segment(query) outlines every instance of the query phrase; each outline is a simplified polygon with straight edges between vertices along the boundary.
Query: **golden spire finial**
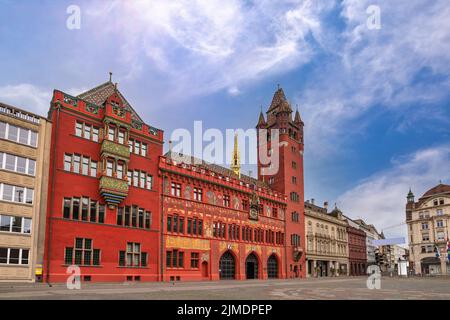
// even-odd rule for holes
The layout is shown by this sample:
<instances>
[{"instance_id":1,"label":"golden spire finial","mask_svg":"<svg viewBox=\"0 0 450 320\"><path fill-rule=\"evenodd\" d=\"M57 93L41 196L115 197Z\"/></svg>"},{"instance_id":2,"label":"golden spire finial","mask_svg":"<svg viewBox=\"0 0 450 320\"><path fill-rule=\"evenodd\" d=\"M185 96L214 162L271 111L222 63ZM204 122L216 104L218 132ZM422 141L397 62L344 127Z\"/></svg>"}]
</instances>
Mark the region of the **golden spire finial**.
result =
<instances>
[{"instance_id":1,"label":"golden spire finial","mask_svg":"<svg viewBox=\"0 0 450 320\"><path fill-rule=\"evenodd\" d=\"M240 155L238 145L238 136L236 132L234 139L234 147L233 151L231 168L234 173L240 178L241 177L240 168L241 170L240 161Z\"/></svg>"}]
</instances>

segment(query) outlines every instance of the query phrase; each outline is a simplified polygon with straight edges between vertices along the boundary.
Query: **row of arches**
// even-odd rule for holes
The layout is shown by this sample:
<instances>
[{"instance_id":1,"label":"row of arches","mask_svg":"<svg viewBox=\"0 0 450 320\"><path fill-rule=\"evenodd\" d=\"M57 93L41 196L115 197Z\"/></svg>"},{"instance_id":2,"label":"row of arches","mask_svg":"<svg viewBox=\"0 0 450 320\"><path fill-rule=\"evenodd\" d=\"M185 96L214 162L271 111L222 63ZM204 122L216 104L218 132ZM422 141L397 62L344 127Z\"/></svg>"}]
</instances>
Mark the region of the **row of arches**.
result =
<instances>
[{"instance_id":1,"label":"row of arches","mask_svg":"<svg viewBox=\"0 0 450 320\"><path fill-rule=\"evenodd\" d=\"M230 251L226 251L221 257L219 261L219 271L221 280L232 280L236 279L236 260L234 256ZM245 271L246 279L259 279L261 267L258 258L255 253L250 253L247 257L245 263ZM267 273L268 279L275 279L279 277L279 263L277 258L275 254L272 254L266 261Z\"/></svg>"}]
</instances>

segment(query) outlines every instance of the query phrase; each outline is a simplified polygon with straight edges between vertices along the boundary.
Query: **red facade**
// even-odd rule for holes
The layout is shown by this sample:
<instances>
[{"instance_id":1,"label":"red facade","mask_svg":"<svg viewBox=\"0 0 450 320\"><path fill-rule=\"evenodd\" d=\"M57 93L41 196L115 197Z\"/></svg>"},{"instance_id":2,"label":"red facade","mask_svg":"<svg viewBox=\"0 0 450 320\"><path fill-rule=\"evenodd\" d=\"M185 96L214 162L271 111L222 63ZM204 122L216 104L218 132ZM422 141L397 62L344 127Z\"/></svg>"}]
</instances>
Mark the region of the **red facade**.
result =
<instances>
[{"instance_id":1,"label":"red facade","mask_svg":"<svg viewBox=\"0 0 450 320\"><path fill-rule=\"evenodd\" d=\"M49 116L53 123L50 158L49 187L44 274L47 282L63 282L68 278L67 269L74 264L81 268L81 279L85 281L154 281L291 278L305 276L304 249L303 123L298 112L292 120L292 111L281 89L276 92L268 113L268 122L261 115L258 129L280 129L280 169L272 176L261 176L262 164L258 166L259 180L190 157L180 160L172 154L162 156L163 132L144 123L113 84L108 82L74 98L60 91L54 91Z\"/></svg>"},{"instance_id":2,"label":"red facade","mask_svg":"<svg viewBox=\"0 0 450 320\"><path fill-rule=\"evenodd\" d=\"M53 128L50 155L51 159L44 273L46 281L53 282L66 281L68 276L66 272L69 265L79 265L81 270L81 279L87 281L122 281L131 280L154 281L158 280L158 274L160 240L159 205L160 185L157 180L158 158L162 152L163 132L143 123L112 83L108 82L75 98L59 91L54 92L49 115L54 124ZM138 172L137 181L134 180L134 172ZM131 182L126 172L131 172Z\"/></svg>"},{"instance_id":3,"label":"red facade","mask_svg":"<svg viewBox=\"0 0 450 320\"><path fill-rule=\"evenodd\" d=\"M166 157L161 157L160 168L163 179L163 187L164 199L163 204L165 261L163 270L164 280L182 280L257 279L286 278L285 249L285 221L286 201L285 196L270 189L255 179L245 176L238 177L230 170L191 159L177 162L171 154Z\"/></svg>"},{"instance_id":4,"label":"red facade","mask_svg":"<svg viewBox=\"0 0 450 320\"><path fill-rule=\"evenodd\" d=\"M277 173L269 175L267 173L267 166L259 161L258 166L259 179L267 181L270 188L279 192L287 196L286 223L286 262L288 267L287 278L306 277L305 258L304 248L305 240L304 197L304 174L303 155L304 149L303 122L297 109L294 119L292 115L293 112L290 105L285 96L283 91L280 87L274 95L272 102L267 112L267 122L261 112L257 127L258 131L258 136L266 130L268 136L272 136L273 130L278 130L279 136L279 169ZM258 148L263 148L264 152L272 148L272 138L268 139L266 148L261 144L258 138Z\"/></svg>"},{"instance_id":5,"label":"red facade","mask_svg":"<svg viewBox=\"0 0 450 320\"><path fill-rule=\"evenodd\" d=\"M347 226L348 240L349 266L349 275L353 276L364 275L366 274L367 262L366 239L366 233L363 231L351 226Z\"/></svg>"}]
</instances>

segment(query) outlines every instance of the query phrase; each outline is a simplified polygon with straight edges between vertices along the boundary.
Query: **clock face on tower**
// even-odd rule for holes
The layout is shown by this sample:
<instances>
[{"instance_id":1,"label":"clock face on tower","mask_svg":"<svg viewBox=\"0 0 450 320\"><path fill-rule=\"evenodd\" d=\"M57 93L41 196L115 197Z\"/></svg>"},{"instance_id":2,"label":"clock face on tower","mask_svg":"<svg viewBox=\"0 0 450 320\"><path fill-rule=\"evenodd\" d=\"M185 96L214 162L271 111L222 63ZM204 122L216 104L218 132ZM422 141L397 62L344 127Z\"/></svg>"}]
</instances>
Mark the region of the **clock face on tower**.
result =
<instances>
[{"instance_id":1,"label":"clock face on tower","mask_svg":"<svg viewBox=\"0 0 450 320\"><path fill-rule=\"evenodd\" d=\"M258 220L258 210L255 208L251 208L250 211L250 219L254 220Z\"/></svg>"}]
</instances>

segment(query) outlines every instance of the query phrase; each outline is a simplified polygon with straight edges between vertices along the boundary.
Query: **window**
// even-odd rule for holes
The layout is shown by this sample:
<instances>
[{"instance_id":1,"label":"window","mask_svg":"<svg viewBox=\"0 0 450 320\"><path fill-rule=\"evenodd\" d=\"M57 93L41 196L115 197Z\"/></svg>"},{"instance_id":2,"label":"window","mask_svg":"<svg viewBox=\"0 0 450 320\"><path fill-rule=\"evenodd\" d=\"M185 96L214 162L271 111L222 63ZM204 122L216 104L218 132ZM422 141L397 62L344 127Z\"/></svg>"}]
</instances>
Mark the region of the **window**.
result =
<instances>
[{"instance_id":1,"label":"window","mask_svg":"<svg viewBox=\"0 0 450 320\"><path fill-rule=\"evenodd\" d=\"M0 184L1 190L1 195L0 199L6 201L28 204L33 204L33 199L34 191L33 189L16 186L9 185L5 184Z\"/></svg>"},{"instance_id":2,"label":"window","mask_svg":"<svg viewBox=\"0 0 450 320\"><path fill-rule=\"evenodd\" d=\"M119 226L133 227L143 229L150 229L151 225L151 213L142 208L140 208L137 206L126 206L117 208L117 217L116 221Z\"/></svg>"},{"instance_id":3,"label":"window","mask_svg":"<svg viewBox=\"0 0 450 320\"><path fill-rule=\"evenodd\" d=\"M93 243L92 239L82 238L75 238L75 247L66 247L64 255L65 265L71 265L73 264L83 266L92 266L90 265L99 266L100 264L100 258L101 250L93 248Z\"/></svg>"},{"instance_id":4,"label":"window","mask_svg":"<svg viewBox=\"0 0 450 320\"><path fill-rule=\"evenodd\" d=\"M443 220L438 220L436 222L436 226L439 228L445 227L444 226Z\"/></svg>"},{"instance_id":5,"label":"window","mask_svg":"<svg viewBox=\"0 0 450 320\"><path fill-rule=\"evenodd\" d=\"M428 228L428 223L424 223L426 222L422 223L422 230L427 230Z\"/></svg>"},{"instance_id":6,"label":"window","mask_svg":"<svg viewBox=\"0 0 450 320\"><path fill-rule=\"evenodd\" d=\"M115 128L113 127L109 127L108 130L108 140L113 141L115 140Z\"/></svg>"},{"instance_id":7,"label":"window","mask_svg":"<svg viewBox=\"0 0 450 320\"><path fill-rule=\"evenodd\" d=\"M76 122L75 135L79 137L82 137L82 130L83 124L78 122Z\"/></svg>"},{"instance_id":8,"label":"window","mask_svg":"<svg viewBox=\"0 0 450 320\"><path fill-rule=\"evenodd\" d=\"M426 242L429 241L429 234L423 234L422 237L422 241Z\"/></svg>"},{"instance_id":9,"label":"window","mask_svg":"<svg viewBox=\"0 0 450 320\"><path fill-rule=\"evenodd\" d=\"M0 215L0 231L5 232L15 233L30 234L31 232L31 221L33 221L29 218L13 216L4 215Z\"/></svg>"},{"instance_id":10,"label":"window","mask_svg":"<svg viewBox=\"0 0 450 320\"><path fill-rule=\"evenodd\" d=\"M99 129L95 127L93 127L93 130L92 139L94 142L98 142L99 140Z\"/></svg>"},{"instance_id":11,"label":"window","mask_svg":"<svg viewBox=\"0 0 450 320\"><path fill-rule=\"evenodd\" d=\"M82 166L82 174L84 175L88 175L89 169L89 163L90 159L88 158L83 157Z\"/></svg>"},{"instance_id":12,"label":"window","mask_svg":"<svg viewBox=\"0 0 450 320\"><path fill-rule=\"evenodd\" d=\"M28 265L29 263L29 249L25 249L11 248L0 247L0 264L22 265Z\"/></svg>"},{"instance_id":13,"label":"window","mask_svg":"<svg viewBox=\"0 0 450 320\"><path fill-rule=\"evenodd\" d=\"M172 250L170 251L166 251L166 267L169 268L183 268L184 266L184 252L178 251L180 250Z\"/></svg>"},{"instance_id":14,"label":"window","mask_svg":"<svg viewBox=\"0 0 450 320\"><path fill-rule=\"evenodd\" d=\"M71 169L72 159L72 155L69 155L65 154L64 159L64 169L65 171L69 171L70 173Z\"/></svg>"},{"instance_id":15,"label":"window","mask_svg":"<svg viewBox=\"0 0 450 320\"><path fill-rule=\"evenodd\" d=\"M200 188L194 187L194 200L202 202L202 200L203 190Z\"/></svg>"},{"instance_id":16,"label":"window","mask_svg":"<svg viewBox=\"0 0 450 320\"><path fill-rule=\"evenodd\" d=\"M226 235L226 224L221 222L215 222L213 225L213 236L218 238L222 238L225 239Z\"/></svg>"},{"instance_id":17,"label":"window","mask_svg":"<svg viewBox=\"0 0 450 320\"><path fill-rule=\"evenodd\" d=\"M297 177L293 176L292 177L292 184L297 184Z\"/></svg>"},{"instance_id":18,"label":"window","mask_svg":"<svg viewBox=\"0 0 450 320\"><path fill-rule=\"evenodd\" d=\"M93 129L89 126L85 125L84 128L84 138L90 140L91 140L91 129Z\"/></svg>"},{"instance_id":19,"label":"window","mask_svg":"<svg viewBox=\"0 0 450 320\"><path fill-rule=\"evenodd\" d=\"M299 197L298 193L294 192L292 192L291 191L290 196L291 201L295 202L299 202Z\"/></svg>"},{"instance_id":20,"label":"window","mask_svg":"<svg viewBox=\"0 0 450 320\"><path fill-rule=\"evenodd\" d=\"M140 172L140 186L141 188L145 188L146 184L146 174L144 172Z\"/></svg>"},{"instance_id":21,"label":"window","mask_svg":"<svg viewBox=\"0 0 450 320\"><path fill-rule=\"evenodd\" d=\"M191 255L191 268L198 269L199 267L199 253L197 252L192 252Z\"/></svg>"},{"instance_id":22,"label":"window","mask_svg":"<svg viewBox=\"0 0 450 320\"><path fill-rule=\"evenodd\" d=\"M112 160L107 160L106 165L106 175L110 177L114 176L113 175L113 168L114 164Z\"/></svg>"},{"instance_id":23,"label":"window","mask_svg":"<svg viewBox=\"0 0 450 320\"><path fill-rule=\"evenodd\" d=\"M171 187L171 195L177 197L181 197L181 184L172 182Z\"/></svg>"},{"instance_id":24,"label":"window","mask_svg":"<svg viewBox=\"0 0 450 320\"><path fill-rule=\"evenodd\" d=\"M445 233L443 232L438 232L437 235L437 240L440 241L444 241L445 239Z\"/></svg>"},{"instance_id":25,"label":"window","mask_svg":"<svg viewBox=\"0 0 450 320\"><path fill-rule=\"evenodd\" d=\"M292 161L292 167L293 169L297 169L297 163L294 161Z\"/></svg>"},{"instance_id":26,"label":"window","mask_svg":"<svg viewBox=\"0 0 450 320\"><path fill-rule=\"evenodd\" d=\"M11 141L30 146L35 147L37 146L37 133L31 130L24 128L15 126L4 122L0 122L0 137Z\"/></svg>"},{"instance_id":27,"label":"window","mask_svg":"<svg viewBox=\"0 0 450 320\"><path fill-rule=\"evenodd\" d=\"M141 243L135 243L129 242L127 244L126 251L119 251L119 266L134 267L145 267L148 265L147 252L141 252Z\"/></svg>"},{"instance_id":28,"label":"window","mask_svg":"<svg viewBox=\"0 0 450 320\"><path fill-rule=\"evenodd\" d=\"M144 143L142 143L141 152L141 156L144 156L144 158L147 154L147 145Z\"/></svg>"},{"instance_id":29,"label":"window","mask_svg":"<svg viewBox=\"0 0 450 320\"><path fill-rule=\"evenodd\" d=\"M188 218L187 221L187 234L194 236L201 236L203 232L203 220L201 220L197 218Z\"/></svg>"},{"instance_id":30,"label":"window","mask_svg":"<svg viewBox=\"0 0 450 320\"><path fill-rule=\"evenodd\" d=\"M444 215L443 214L443 210L441 209L437 209L436 212L438 216Z\"/></svg>"},{"instance_id":31,"label":"window","mask_svg":"<svg viewBox=\"0 0 450 320\"><path fill-rule=\"evenodd\" d=\"M119 179L123 179L123 171L124 169L123 164L118 164L117 167L117 178Z\"/></svg>"},{"instance_id":32,"label":"window","mask_svg":"<svg viewBox=\"0 0 450 320\"><path fill-rule=\"evenodd\" d=\"M297 234L292 234L291 237L291 245L294 246L300 246L300 236Z\"/></svg>"},{"instance_id":33,"label":"window","mask_svg":"<svg viewBox=\"0 0 450 320\"><path fill-rule=\"evenodd\" d=\"M228 195L224 195L223 198L223 206L226 207L230 207L230 196Z\"/></svg>"},{"instance_id":34,"label":"window","mask_svg":"<svg viewBox=\"0 0 450 320\"><path fill-rule=\"evenodd\" d=\"M299 214L297 212L293 212L291 215L292 217L292 221L295 222L299 222Z\"/></svg>"},{"instance_id":35,"label":"window","mask_svg":"<svg viewBox=\"0 0 450 320\"><path fill-rule=\"evenodd\" d=\"M73 158L73 172L78 173L80 173L80 163L81 159L79 155L74 155Z\"/></svg>"},{"instance_id":36,"label":"window","mask_svg":"<svg viewBox=\"0 0 450 320\"><path fill-rule=\"evenodd\" d=\"M77 121L75 125L75 135L82 138L96 142L100 141L99 140L99 128L86 123L80 122ZM33 140L33 136L32 139L30 140Z\"/></svg>"},{"instance_id":37,"label":"window","mask_svg":"<svg viewBox=\"0 0 450 320\"><path fill-rule=\"evenodd\" d=\"M123 131L119 131L118 136L118 141L120 144L124 144L125 142L125 132Z\"/></svg>"},{"instance_id":38,"label":"window","mask_svg":"<svg viewBox=\"0 0 450 320\"><path fill-rule=\"evenodd\" d=\"M444 205L444 200L445 199L441 198L439 200L439 205Z\"/></svg>"},{"instance_id":39,"label":"window","mask_svg":"<svg viewBox=\"0 0 450 320\"><path fill-rule=\"evenodd\" d=\"M27 158L21 157L6 153L0 153L0 169L8 170L19 173L26 174L34 176L35 174L35 161Z\"/></svg>"},{"instance_id":40,"label":"window","mask_svg":"<svg viewBox=\"0 0 450 320\"><path fill-rule=\"evenodd\" d=\"M134 149L134 153L139 155L140 153L140 146L141 146L140 142L136 141L135 140Z\"/></svg>"},{"instance_id":41,"label":"window","mask_svg":"<svg viewBox=\"0 0 450 320\"><path fill-rule=\"evenodd\" d=\"M98 165L96 161L91 161L91 170L90 175L93 177L97 177L97 169Z\"/></svg>"},{"instance_id":42,"label":"window","mask_svg":"<svg viewBox=\"0 0 450 320\"><path fill-rule=\"evenodd\" d=\"M65 219L80 220L80 214L82 221L88 221L94 223L104 223L105 205L98 202L87 197L82 197L81 200L78 198L64 198L63 203L63 218Z\"/></svg>"}]
</instances>

